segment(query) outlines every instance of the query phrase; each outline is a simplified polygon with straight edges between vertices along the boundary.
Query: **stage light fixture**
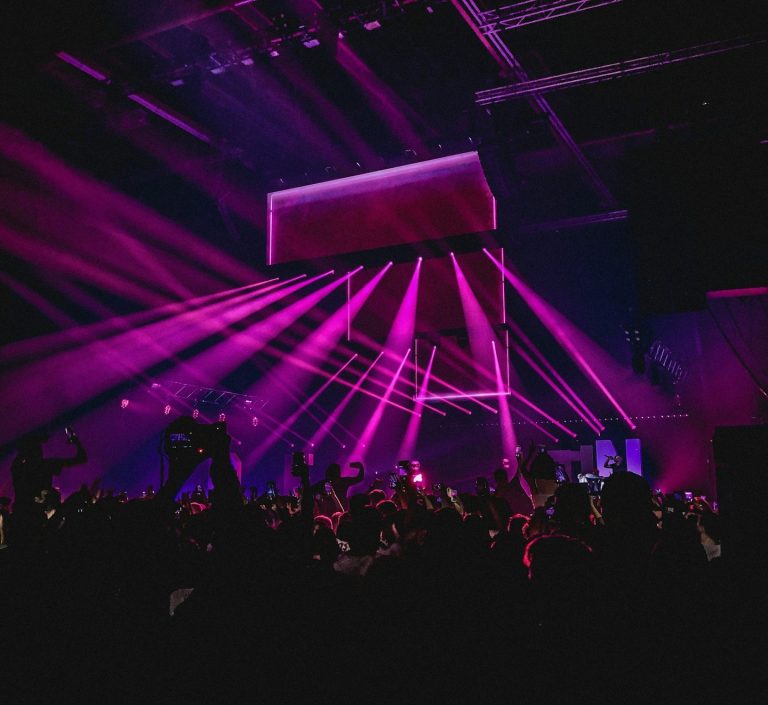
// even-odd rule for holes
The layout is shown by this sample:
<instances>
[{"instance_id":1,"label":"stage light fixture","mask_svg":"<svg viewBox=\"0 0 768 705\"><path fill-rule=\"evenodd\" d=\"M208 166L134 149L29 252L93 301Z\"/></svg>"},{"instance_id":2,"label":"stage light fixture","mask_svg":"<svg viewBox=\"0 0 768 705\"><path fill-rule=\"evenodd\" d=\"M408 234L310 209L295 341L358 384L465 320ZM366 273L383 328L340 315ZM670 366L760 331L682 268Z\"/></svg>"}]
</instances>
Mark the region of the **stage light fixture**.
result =
<instances>
[{"instance_id":1,"label":"stage light fixture","mask_svg":"<svg viewBox=\"0 0 768 705\"><path fill-rule=\"evenodd\" d=\"M192 417L193 419L197 419L198 418L200 413L199 410L200 409L195 408L192 412Z\"/></svg>"},{"instance_id":2,"label":"stage light fixture","mask_svg":"<svg viewBox=\"0 0 768 705\"><path fill-rule=\"evenodd\" d=\"M172 408L170 404L166 404L163 411L164 415L168 416L169 415L170 415Z\"/></svg>"},{"instance_id":3,"label":"stage light fixture","mask_svg":"<svg viewBox=\"0 0 768 705\"><path fill-rule=\"evenodd\" d=\"M252 425L253 427L257 427L259 425L259 421L258 417L254 416L252 419Z\"/></svg>"},{"instance_id":4,"label":"stage light fixture","mask_svg":"<svg viewBox=\"0 0 768 705\"><path fill-rule=\"evenodd\" d=\"M223 412L218 415L218 421L222 423L225 422L226 422L226 414Z\"/></svg>"},{"instance_id":5,"label":"stage light fixture","mask_svg":"<svg viewBox=\"0 0 768 705\"><path fill-rule=\"evenodd\" d=\"M121 400L121 407L122 409L126 409L129 405L130 401L129 400L124 398L124 399Z\"/></svg>"},{"instance_id":6,"label":"stage light fixture","mask_svg":"<svg viewBox=\"0 0 768 705\"><path fill-rule=\"evenodd\" d=\"M317 38L309 36L310 35L306 35L302 40L302 44L307 48L311 49L319 46L320 42Z\"/></svg>"},{"instance_id":7,"label":"stage light fixture","mask_svg":"<svg viewBox=\"0 0 768 705\"><path fill-rule=\"evenodd\" d=\"M364 23L363 26L367 31L372 31L381 28L381 23L377 20L372 20L372 21Z\"/></svg>"}]
</instances>

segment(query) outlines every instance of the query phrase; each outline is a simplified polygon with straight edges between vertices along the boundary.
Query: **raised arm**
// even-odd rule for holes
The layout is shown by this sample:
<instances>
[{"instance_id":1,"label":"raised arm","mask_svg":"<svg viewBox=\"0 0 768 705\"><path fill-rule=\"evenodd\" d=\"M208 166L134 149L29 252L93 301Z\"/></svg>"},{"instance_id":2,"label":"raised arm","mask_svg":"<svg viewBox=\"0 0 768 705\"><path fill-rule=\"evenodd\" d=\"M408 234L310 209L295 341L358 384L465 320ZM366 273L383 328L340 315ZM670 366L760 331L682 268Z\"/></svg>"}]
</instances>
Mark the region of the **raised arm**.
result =
<instances>
[{"instance_id":1,"label":"raised arm","mask_svg":"<svg viewBox=\"0 0 768 705\"><path fill-rule=\"evenodd\" d=\"M76 449L76 453L74 457L66 458L58 458L52 460L61 467L71 467L83 464L87 462L87 453L78 436L73 433L69 438L69 442L73 444Z\"/></svg>"},{"instance_id":2,"label":"raised arm","mask_svg":"<svg viewBox=\"0 0 768 705\"><path fill-rule=\"evenodd\" d=\"M350 462L350 467L357 469L356 475L350 478L351 482L350 484L357 484L363 480L364 476L364 467L363 463L358 461Z\"/></svg>"}]
</instances>

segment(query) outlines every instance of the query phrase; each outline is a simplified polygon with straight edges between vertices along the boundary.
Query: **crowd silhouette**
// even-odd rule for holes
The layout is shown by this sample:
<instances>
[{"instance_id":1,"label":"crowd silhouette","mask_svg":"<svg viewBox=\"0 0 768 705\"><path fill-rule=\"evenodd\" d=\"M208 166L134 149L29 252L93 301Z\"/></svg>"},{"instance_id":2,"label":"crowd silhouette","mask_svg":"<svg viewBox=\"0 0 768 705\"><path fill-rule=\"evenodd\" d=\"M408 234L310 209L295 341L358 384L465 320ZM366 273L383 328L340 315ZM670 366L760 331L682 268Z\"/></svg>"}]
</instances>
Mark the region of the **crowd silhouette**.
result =
<instances>
[{"instance_id":1,"label":"crowd silhouette","mask_svg":"<svg viewBox=\"0 0 768 705\"><path fill-rule=\"evenodd\" d=\"M474 493L463 493L439 484L423 489L412 466L404 462L388 483L372 482L359 462L349 478L337 464L314 482L300 453L293 464L298 491L290 496L243 491L230 461L229 438L223 425L205 426L181 417L164 434L168 468L166 483L137 499L87 486L63 500L54 487L56 474L88 459L83 444L71 433L72 458L45 459L42 434L20 440L12 470L16 498L0 503L0 623L4 639L2 703L335 703L698 703L755 702L742 639L751 614L738 599L738 583L720 550L719 515L705 499L654 494L643 477L615 471L595 494L590 485L554 477L554 464L545 452L530 453L479 477ZM202 459L211 458L212 493L180 491Z\"/></svg>"}]
</instances>

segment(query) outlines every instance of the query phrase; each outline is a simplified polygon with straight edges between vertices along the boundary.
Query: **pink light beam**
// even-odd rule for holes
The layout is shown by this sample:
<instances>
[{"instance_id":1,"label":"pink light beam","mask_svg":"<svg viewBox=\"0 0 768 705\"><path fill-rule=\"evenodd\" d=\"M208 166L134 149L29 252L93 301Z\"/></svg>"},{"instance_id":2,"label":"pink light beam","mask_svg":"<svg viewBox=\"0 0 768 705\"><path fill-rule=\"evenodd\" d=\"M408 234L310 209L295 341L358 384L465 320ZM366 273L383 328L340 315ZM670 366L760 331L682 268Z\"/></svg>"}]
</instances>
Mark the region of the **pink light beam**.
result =
<instances>
[{"instance_id":1,"label":"pink light beam","mask_svg":"<svg viewBox=\"0 0 768 705\"><path fill-rule=\"evenodd\" d=\"M502 265L484 248L484 252L496 265L532 310L539 317L561 346L566 350L582 371L595 385L615 408L630 430L634 430L636 426L629 417L627 413L597 375L573 341L577 339L582 340L586 337L563 316L557 312L519 278L507 268Z\"/></svg>"}]
</instances>

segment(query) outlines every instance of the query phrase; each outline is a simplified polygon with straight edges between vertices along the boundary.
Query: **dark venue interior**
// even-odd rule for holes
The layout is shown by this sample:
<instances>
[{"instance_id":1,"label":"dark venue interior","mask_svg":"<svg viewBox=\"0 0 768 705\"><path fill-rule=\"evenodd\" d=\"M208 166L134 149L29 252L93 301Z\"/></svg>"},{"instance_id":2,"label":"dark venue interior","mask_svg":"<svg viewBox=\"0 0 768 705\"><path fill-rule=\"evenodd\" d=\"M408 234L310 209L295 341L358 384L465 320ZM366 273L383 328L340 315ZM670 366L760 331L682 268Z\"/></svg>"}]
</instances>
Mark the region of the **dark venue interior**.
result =
<instances>
[{"instance_id":1,"label":"dark venue interior","mask_svg":"<svg viewBox=\"0 0 768 705\"><path fill-rule=\"evenodd\" d=\"M0 401L0 628L5 638L0 694L3 703L211 703L700 703L757 702L765 643L768 440L768 17L764 3L631 0L106 0L27 0L0 8Z\"/></svg>"}]
</instances>

